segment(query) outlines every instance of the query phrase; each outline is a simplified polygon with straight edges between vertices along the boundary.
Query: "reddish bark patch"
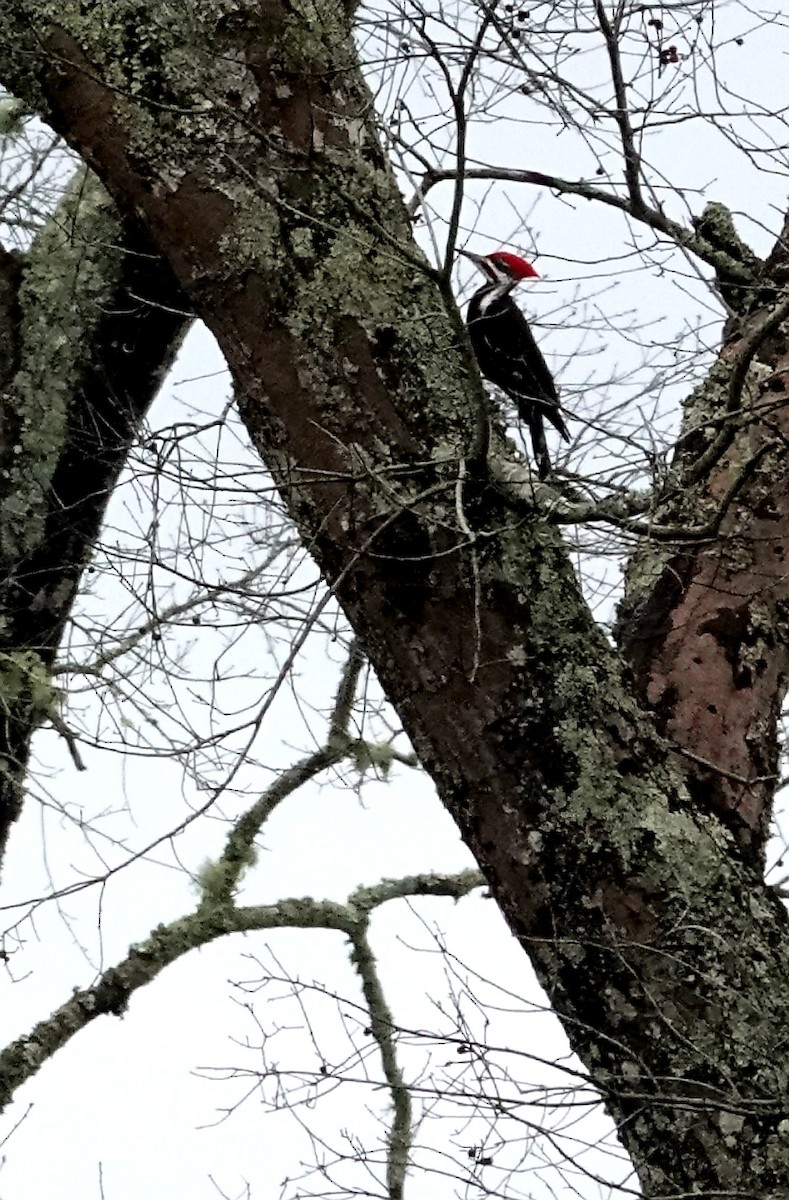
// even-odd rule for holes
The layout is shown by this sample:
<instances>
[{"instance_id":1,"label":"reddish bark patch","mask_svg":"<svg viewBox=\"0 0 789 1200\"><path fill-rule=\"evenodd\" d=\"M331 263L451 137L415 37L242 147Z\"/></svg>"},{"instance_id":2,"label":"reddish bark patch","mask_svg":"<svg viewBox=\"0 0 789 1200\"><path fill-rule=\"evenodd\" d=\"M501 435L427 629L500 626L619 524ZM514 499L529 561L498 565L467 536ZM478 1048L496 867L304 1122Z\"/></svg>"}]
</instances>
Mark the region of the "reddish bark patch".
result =
<instances>
[{"instance_id":1,"label":"reddish bark patch","mask_svg":"<svg viewBox=\"0 0 789 1200\"><path fill-rule=\"evenodd\" d=\"M661 577L635 619L626 625L622 648L632 667L642 702L655 713L661 727L683 753L689 782L696 801L721 816L748 855L759 862L768 832L778 758L777 721L789 677L788 623L789 577L784 565L789 553L789 473L785 448L789 432L789 366L785 333L766 339L759 356L774 372L756 402L771 401L767 419L755 420L735 441L700 486L698 510L709 512L723 501L734 480L760 448L773 445L757 464L724 517L717 539L678 554L666 564ZM736 356L749 324L724 349L725 356ZM763 317L759 311L749 321Z\"/></svg>"}]
</instances>

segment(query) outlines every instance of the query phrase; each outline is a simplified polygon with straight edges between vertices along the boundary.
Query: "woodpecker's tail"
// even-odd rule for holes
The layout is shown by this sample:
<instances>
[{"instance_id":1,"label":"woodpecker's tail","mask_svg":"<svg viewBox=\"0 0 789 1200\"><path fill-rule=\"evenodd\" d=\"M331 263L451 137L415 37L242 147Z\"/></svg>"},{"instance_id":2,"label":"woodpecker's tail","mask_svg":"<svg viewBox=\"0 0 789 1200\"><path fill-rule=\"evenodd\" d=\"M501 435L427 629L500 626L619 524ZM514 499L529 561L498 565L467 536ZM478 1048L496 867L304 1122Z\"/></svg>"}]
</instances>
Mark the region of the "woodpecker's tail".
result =
<instances>
[{"instance_id":1,"label":"woodpecker's tail","mask_svg":"<svg viewBox=\"0 0 789 1200\"><path fill-rule=\"evenodd\" d=\"M543 413L557 430L565 442L570 440L569 434L560 409L557 405L543 408Z\"/></svg>"},{"instance_id":2,"label":"woodpecker's tail","mask_svg":"<svg viewBox=\"0 0 789 1200\"><path fill-rule=\"evenodd\" d=\"M535 407L529 415L528 421L534 456L540 479L546 479L551 474L551 466L546 443L542 415Z\"/></svg>"}]
</instances>

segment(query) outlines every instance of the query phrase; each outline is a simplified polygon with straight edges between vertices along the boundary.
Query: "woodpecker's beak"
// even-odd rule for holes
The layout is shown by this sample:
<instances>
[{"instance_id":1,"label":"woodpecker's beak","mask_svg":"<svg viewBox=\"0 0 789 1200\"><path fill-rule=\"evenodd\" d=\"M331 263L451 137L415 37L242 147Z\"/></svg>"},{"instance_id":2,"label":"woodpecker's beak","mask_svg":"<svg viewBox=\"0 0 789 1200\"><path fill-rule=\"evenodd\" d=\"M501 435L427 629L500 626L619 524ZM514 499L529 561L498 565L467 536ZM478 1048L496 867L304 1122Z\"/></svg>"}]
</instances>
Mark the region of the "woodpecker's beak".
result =
<instances>
[{"instance_id":1,"label":"woodpecker's beak","mask_svg":"<svg viewBox=\"0 0 789 1200\"><path fill-rule=\"evenodd\" d=\"M457 251L457 253L473 262L477 267L482 267L483 262L485 262L484 257L461 249Z\"/></svg>"},{"instance_id":2,"label":"woodpecker's beak","mask_svg":"<svg viewBox=\"0 0 789 1200\"><path fill-rule=\"evenodd\" d=\"M509 289L515 286L518 281L510 276L508 271L493 261L488 257L459 249L458 253L473 263L482 273L488 282L499 288Z\"/></svg>"},{"instance_id":3,"label":"woodpecker's beak","mask_svg":"<svg viewBox=\"0 0 789 1200\"><path fill-rule=\"evenodd\" d=\"M493 283L501 283L503 278L486 256L479 255L465 250L458 250L458 254L470 261L480 270L487 280Z\"/></svg>"}]
</instances>

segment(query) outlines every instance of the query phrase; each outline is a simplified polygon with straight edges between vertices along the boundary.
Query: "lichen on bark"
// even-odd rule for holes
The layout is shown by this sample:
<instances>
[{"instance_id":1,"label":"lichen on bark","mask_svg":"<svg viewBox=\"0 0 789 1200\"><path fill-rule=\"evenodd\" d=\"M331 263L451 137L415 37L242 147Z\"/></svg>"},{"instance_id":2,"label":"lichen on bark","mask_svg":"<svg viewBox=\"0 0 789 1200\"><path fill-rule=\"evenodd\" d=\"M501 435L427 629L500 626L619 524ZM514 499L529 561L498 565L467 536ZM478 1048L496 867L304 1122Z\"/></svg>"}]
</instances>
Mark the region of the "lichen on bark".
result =
<instances>
[{"instance_id":1,"label":"lichen on bark","mask_svg":"<svg viewBox=\"0 0 789 1200\"><path fill-rule=\"evenodd\" d=\"M63 449L68 410L75 386L91 356L92 333L110 302L121 264L117 244L119 225L114 205L98 182L78 173L62 206L36 238L26 259L20 291L21 327L18 368L3 401L4 427L12 433L0 452L0 549L6 564L12 563L39 541L47 512L52 474ZM96 238L89 246L74 237L76 209L91 226Z\"/></svg>"}]
</instances>

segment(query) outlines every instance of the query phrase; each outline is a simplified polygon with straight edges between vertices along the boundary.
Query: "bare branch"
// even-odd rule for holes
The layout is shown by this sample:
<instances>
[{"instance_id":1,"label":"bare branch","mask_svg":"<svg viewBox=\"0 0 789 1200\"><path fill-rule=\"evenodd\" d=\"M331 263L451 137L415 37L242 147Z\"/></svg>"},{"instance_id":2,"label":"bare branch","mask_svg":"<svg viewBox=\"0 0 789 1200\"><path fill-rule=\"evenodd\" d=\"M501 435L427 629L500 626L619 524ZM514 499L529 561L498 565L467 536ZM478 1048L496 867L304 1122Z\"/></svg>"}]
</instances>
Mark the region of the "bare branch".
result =
<instances>
[{"instance_id":1,"label":"bare branch","mask_svg":"<svg viewBox=\"0 0 789 1200\"><path fill-rule=\"evenodd\" d=\"M609 21L603 0L595 0L595 10L605 41L613 82L616 105L614 116L619 129L624 161L625 175L629 200L629 212L635 217L641 217L645 209L641 188L641 171L640 156L636 148L634 132L630 120L629 105L622 68L618 37L618 16L614 25ZM620 5L618 9L619 15L623 11Z\"/></svg>"},{"instance_id":2,"label":"bare branch","mask_svg":"<svg viewBox=\"0 0 789 1200\"><path fill-rule=\"evenodd\" d=\"M102 1015L123 1015L133 993L154 980L164 969L184 955L227 934L285 928L335 929L354 940L367 925L369 912L390 900L417 895L465 896L485 882L479 872L469 871L454 875L428 875L383 882L374 889L362 889L350 897L347 904L303 898L285 899L273 905L237 907L232 903L215 906L199 905L192 913L153 931L147 940L133 947L126 958L104 972L92 987L76 990L65 1003L33 1028L29 1034L9 1044L0 1054L0 1112L7 1106L17 1089L80 1030ZM392 1063L392 1024L385 1006L377 1011L377 1027L393 1068L392 1082L400 1078L396 1062ZM374 959L363 954L359 970L368 979L365 995L377 1005L377 978L374 986Z\"/></svg>"}]
</instances>

